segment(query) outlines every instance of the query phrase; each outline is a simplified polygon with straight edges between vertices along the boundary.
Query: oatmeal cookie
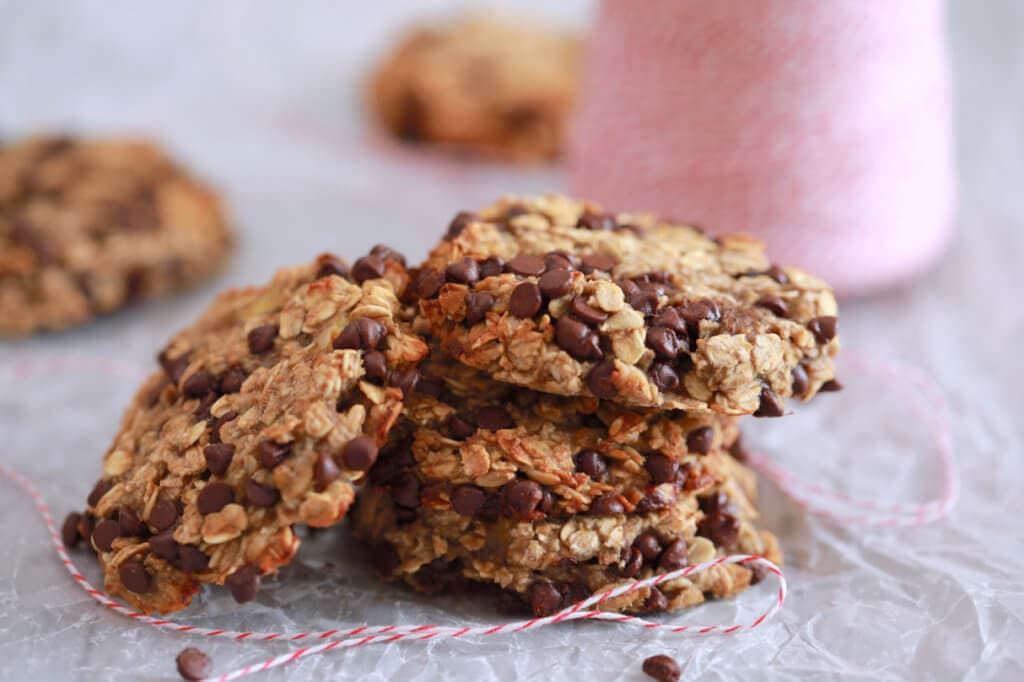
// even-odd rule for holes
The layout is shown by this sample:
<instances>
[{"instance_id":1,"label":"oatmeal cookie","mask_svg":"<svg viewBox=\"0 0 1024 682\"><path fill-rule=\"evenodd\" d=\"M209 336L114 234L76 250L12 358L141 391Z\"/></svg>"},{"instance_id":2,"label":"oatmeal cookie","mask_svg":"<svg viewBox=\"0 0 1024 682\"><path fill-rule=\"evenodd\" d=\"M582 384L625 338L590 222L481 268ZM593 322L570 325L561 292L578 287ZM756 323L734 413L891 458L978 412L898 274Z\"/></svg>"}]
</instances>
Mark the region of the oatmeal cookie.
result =
<instances>
[{"instance_id":1,"label":"oatmeal cookie","mask_svg":"<svg viewBox=\"0 0 1024 682\"><path fill-rule=\"evenodd\" d=\"M232 247L232 236L214 192L184 172L151 143L126 140L88 141L48 136L0 146L0 337L67 328L140 300L187 288L210 276L221 267Z\"/></svg>"},{"instance_id":2,"label":"oatmeal cookie","mask_svg":"<svg viewBox=\"0 0 1024 682\"><path fill-rule=\"evenodd\" d=\"M98 553L104 569L106 589L144 611L165 613L186 607L202 583L226 584L239 603L254 598L261 576L288 562L300 546L292 524L327 527L343 519L355 497L354 485L366 477L401 410L403 397L416 383L415 365L428 353L427 344L399 323L399 295L408 281L402 259L389 249L380 246L349 268L341 259L325 254L311 264L280 270L267 286L231 290L221 295L193 326L177 334L158 357L162 368L140 388L103 460L103 475L89 496L87 512L77 521L77 531Z\"/></svg>"},{"instance_id":3,"label":"oatmeal cookie","mask_svg":"<svg viewBox=\"0 0 1024 682\"><path fill-rule=\"evenodd\" d=\"M839 348L836 298L824 282L798 269L770 264L759 242L739 235L712 239L696 228L677 225L648 214L606 213L593 204L552 195L534 199L506 198L475 214L460 213L417 273L410 291L419 298L423 324L441 339L445 352L499 380L550 393L596 397L625 404L717 412L731 415L782 416L787 396L805 399L834 385L833 358Z\"/></svg>"},{"instance_id":4,"label":"oatmeal cookie","mask_svg":"<svg viewBox=\"0 0 1024 682\"><path fill-rule=\"evenodd\" d=\"M394 134L406 140L436 143L517 160L539 160L555 158L562 148L567 120L576 95L581 53L580 41L572 35L514 22L480 18L464 18L448 25L417 29L407 36L378 67L370 82L369 101L376 117Z\"/></svg>"}]
</instances>

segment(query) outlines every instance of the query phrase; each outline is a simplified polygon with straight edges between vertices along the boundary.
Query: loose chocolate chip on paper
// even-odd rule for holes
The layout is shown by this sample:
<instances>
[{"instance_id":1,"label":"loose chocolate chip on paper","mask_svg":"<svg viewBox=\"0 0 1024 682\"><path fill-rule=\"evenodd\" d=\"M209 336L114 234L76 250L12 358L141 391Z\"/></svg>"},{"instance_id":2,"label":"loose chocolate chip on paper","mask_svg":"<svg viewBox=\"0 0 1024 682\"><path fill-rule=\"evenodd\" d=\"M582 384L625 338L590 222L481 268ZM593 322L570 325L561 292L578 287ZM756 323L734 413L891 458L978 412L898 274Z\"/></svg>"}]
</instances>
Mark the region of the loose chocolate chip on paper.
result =
<instances>
[{"instance_id":1,"label":"loose chocolate chip on paper","mask_svg":"<svg viewBox=\"0 0 1024 682\"><path fill-rule=\"evenodd\" d=\"M539 312L543 304L543 299L539 287L534 282L523 282L516 286L511 295L509 301L509 311L513 316L524 319L530 319Z\"/></svg>"},{"instance_id":2,"label":"loose chocolate chip on paper","mask_svg":"<svg viewBox=\"0 0 1024 682\"><path fill-rule=\"evenodd\" d=\"M322 490L340 477L340 470L333 458L329 453L322 451L317 453L317 459L314 468L314 476L318 490Z\"/></svg>"},{"instance_id":3,"label":"loose chocolate chip on paper","mask_svg":"<svg viewBox=\"0 0 1024 682\"><path fill-rule=\"evenodd\" d=\"M227 471L233 458L236 449L233 444L223 443L217 443L206 446L203 451L204 457L206 461L207 467L211 474L218 475L224 475ZM262 449L262 444L258 449Z\"/></svg>"},{"instance_id":4,"label":"loose chocolate chip on paper","mask_svg":"<svg viewBox=\"0 0 1024 682\"><path fill-rule=\"evenodd\" d=\"M247 333L247 341L250 353L258 355L265 353L271 350L279 331L279 325L275 324L266 324L254 328Z\"/></svg>"},{"instance_id":5,"label":"loose chocolate chip on paper","mask_svg":"<svg viewBox=\"0 0 1024 682\"><path fill-rule=\"evenodd\" d=\"M351 276L356 282L360 284L367 280L379 278L384 275L386 268L384 259L375 255L367 255L356 260L351 270Z\"/></svg>"},{"instance_id":6,"label":"loose chocolate chip on paper","mask_svg":"<svg viewBox=\"0 0 1024 682\"><path fill-rule=\"evenodd\" d=\"M107 552L111 550L112 544L115 539L120 536L120 527L116 520L110 519L105 519L96 524L92 534L92 544L101 552Z\"/></svg>"},{"instance_id":7,"label":"loose chocolate chip on paper","mask_svg":"<svg viewBox=\"0 0 1024 682\"><path fill-rule=\"evenodd\" d=\"M674 659L666 655L656 655L645 660L642 665L643 672L658 682L678 682L681 675L681 671L679 666Z\"/></svg>"},{"instance_id":8,"label":"loose chocolate chip on paper","mask_svg":"<svg viewBox=\"0 0 1024 682\"><path fill-rule=\"evenodd\" d=\"M471 485L463 485L458 487L452 492L451 499L452 506L456 512L462 515L473 517L483 506L486 499L486 493L478 487Z\"/></svg>"},{"instance_id":9,"label":"loose chocolate chip on paper","mask_svg":"<svg viewBox=\"0 0 1024 682\"><path fill-rule=\"evenodd\" d=\"M575 461L576 469L586 474L592 479L596 481L604 481L608 475L608 467L605 459L599 452L589 449L584 449L577 453L575 457Z\"/></svg>"},{"instance_id":10,"label":"loose chocolate chip on paper","mask_svg":"<svg viewBox=\"0 0 1024 682\"><path fill-rule=\"evenodd\" d=\"M490 294L485 292L471 292L466 295L465 300L466 311L465 318L466 323L472 325L476 324L484 320L488 311L492 308L495 301L494 297Z\"/></svg>"},{"instance_id":11,"label":"loose chocolate chip on paper","mask_svg":"<svg viewBox=\"0 0 1024 682\"><path fill-rule=\"evenodd\" d=\"M609 399L615 396L617 391L613 380L615 369L614 361L610 359L605 359L600 362L591 369L586 378L587 385L591 392L598 398Z\"/></svg>"},{"instance_id":12,"label":"loose chocolate chip on paper","mask_svg":"<svg viewBox=\"0 0 1024 682\"><path fill-rule=\"evenodd\" d=\"M756 417L780 417L784 415L784 408L781 400L769 387L763 387L760 396L760 403L758 408L752 415Z\"/></svg>"},{"instance_id":13,"label":"loose chocolate chip on paper","mask_svg":"<svg viewBox=\"0 0 1024 682\"><path fill-rule=\"evenodd\" d=\"M487 406L479 409L476 414L476 422L479 427L492 432L503 429L515 428L515 423L511 416L505 408L500 406Z\"/></svg>"},{"instance_id":14,"label":"loose chocolate chip on paper","mask_svg":"<svg viewBox=\"0 0 1024 682\"><path fill-rule=\"evenodd\" d=\"M588 514L603 516L624 513L625 509L618 495L612 492L608 492L601 495L592 501L588 510Z\"/></svg>"},{"instance_id":15,"label":"loose chocolate chip on paper","mask_svg":"<svg viewBox=\"0 0 1024 682\"><path fill-rule=\"evenodd\" d=\"M252 565L245 565L227 578L225 582L229 589L234 599L238 603L245 603L251 601L256 595L260 586L260 576L256 567Z\"/></svg>"},{"instance_id":16,"label":"loose chocolate chip on paper","mask_svg":"<svg viewBox=\"0 0 1024 682\"><path fill-rule=\"evenodd\" d=\"M142 594L151 591L153 584L153 579L146 569L142 562L137 560L130 560L123 563L119 568L118 575L123 585L132 592Z\"/></svg>"},{"instance_id":17,"label":"loose chocolate chip on paper","mask_svg":"<svg viewBox=\"0 0 1024 682\"><path fill-rule=\"evenodd\" d=\"M528 254L523 254L515 257L508 261L505 266L506 270L515 274L522 276L534 276L539 277L545 272L546 268L543 256Z\"/></svg>"},{"instance_id":18,"label":"loose chocolate chip on paper","mask_svg":"<svg viewBox=\"0 0 1024 682\"><path fill-rule=\"evenodd\" d=\"M140 520L137 513L132 509L128 507L122 507L118 512L117 517L120 533L122 537L143 537L146 533L146 529L144 525Z\"/></svg>"},{"instance_id":19,"label":"loose chocolate chip on paper","mask_svg":"<svg viewBox=\"0 0 1024 682\"><path fill-rule=\"evenodd\" d=\"M228 483L218 482L211 482L206 484L197 497L197 506L198 510L201 514L205 515L217 512L235 501L235 496L233 488Z\"/></svg>"},{"instance_id":20,"label":"loose chocolate chip on paper","mask_svg":"<svg viewBox=\"0 0 1024 682\"><path fill-rule=\"evenodd\" d=\"M82 514L78 512L70 512L63 522L61 535L63 543L68 549L72 549L77 546L81 538L78 528L82 518Z\"/></svg>"},{"instance_id":21,"label":"loose chocolate chip on paper","mask_svg":"<svg viewBox=\"0 0 1024 682\"><path fill-rule=\"evenodd\" d=\"M832 340L836 335L838 322L836 316L820 316L810 320L807 325L808 329L813 333L819 343L826 343Z\"/></svg>"},{"instance_id":22,"label":"loose chocolate chip on paper","mask_svg":"<svg viewBox=\"0 0 1024 682\"><path fill-rule=\"evenodd\" d=\"M704 455L709 453L713 444L714 438L714 429L709 426L703 426L690 431L687 436L687 449L691 452Z\"/></svg>"},{"instance_id":23,"label":"loose chocolate chip on paper","mask_svg":"<svg viewBox=\"0 0 1024 682\"><path fill-rule=\"evenodd\" d=\"M256 449L259 460L262 466L268 469L272 469L279 465L290 453L290 444L280 444L270 440L265 440L260 442Z\"/></svg>"},{"instance_id":24,"label":"loose chocolate chip on paper","mask_svg":"<svg viewBox=\"0 0 1024 682\"><path fill-rule=\"evenodd\" d=\"M792 370L791 374L792 380L792 395L799 398L805 394L809 386L809 378L806 369L803 364L797 364Z\"/></svg>"},{"instance_id":25,"label":"loose chocolate chip on paper","mask_svg":"<svg viewBox=\"0 0 1024 682\"><path fill-rule=\"evenodd\" d=\"M213 376L207 371L202 369L193 373L186 379L182 388L185 395L190 398L199 398L210 392L213 388L214 383Z\"/></svg>"},{"instance_id":26,"label":"loose chocolate chip on paper","mask_svg":"<svg viewBox=\"0 0 1024 682\"><path fill-rule=\"evenodd\" d=\"M190 647L181 651L176 658L176 663L179 675L184 679L192 681L205 679L210 676L212 669L212 662L208 655L196 648Z\"/></svg>"},{"instance_id":27,"label":"loose chocolate chip on paper","mask_svg":"<svg viewBox=\"0 0 1024 682\"><path fill-rule=\"evenodd\" d=\"M601 324L609 318L608 314L586 303L585 297L581 296L575 296L570 305L571 312L577 317L589 325L594 326Z\"/></svg>"},{"instance_id":28,"label":"loose chocolate chip on paper","mask_svg":"<svg viewBox=\"0 0 1024 682\"><path fill-rule=\"evenodd\" d=\"M538 283L541 292L546 298L551 299L562 297L572 290L572 275L568 270L562 269L555 269L548 271L541 276Z\"/></svg>"},{"instance_id":29,"label":"loose chocolate chip on paper","mask_svg":"<svg viewBox=\"0 0 1024 682\"><path fill-rule=\"evenodd\" d=\"M445 273L447 279L461 284L470 285L475 284L479 278L479 270L478 265L475 260L469 257L464 257L446 266Z\"/></svg>"},{"instance_id":30,"label":"loose chocolate chip on paper","mask_svg":"<svg viewBox=\"0 0 1024 682\"><path fill-rule=\"evenodd\" d=\"M655 485L674 482L679 472L679 464L675 459L659 452L654 452L647 455L645 459L645 467Z\"/></svg>"},{"instance_id":31,"label":"loose chocolate chip on paper","mask_svg":"<svg viewBox=\"0 0 1024 682\"><path fill-rule=\"evenodd\" d=\"M347 468L357 471L367 471L372 467L377 458L379 450L375 443L368 437L364 435L360 435L349 441L344 447L342 451L342 460Z\"/></svg>"},{"instance_id":32,"label":"loose chocolate chip on paper","mask_svg":"<svg viewBox=\"0 0 1024 682\"><path fill-rule=\"evenodd\" d=\"M261 484L251 479L247 479L245 486L245 492L246 500L249 505L259 508L267 508L276 504L280 499L280 493L276 487Z\"/></svg>"},{"instance_id":33,"label":"loose chocolate chip on paper","mask_svg":"<svg viewBox=\"0 0 1024 682\"><path fill-rule=\"evenodd\" d=\"M192 573L200 572L207 569L211 558L195 546L189 545L180 545L178 549L179 553L179 567L184 571Z\"/></svg>"}]
</instances>

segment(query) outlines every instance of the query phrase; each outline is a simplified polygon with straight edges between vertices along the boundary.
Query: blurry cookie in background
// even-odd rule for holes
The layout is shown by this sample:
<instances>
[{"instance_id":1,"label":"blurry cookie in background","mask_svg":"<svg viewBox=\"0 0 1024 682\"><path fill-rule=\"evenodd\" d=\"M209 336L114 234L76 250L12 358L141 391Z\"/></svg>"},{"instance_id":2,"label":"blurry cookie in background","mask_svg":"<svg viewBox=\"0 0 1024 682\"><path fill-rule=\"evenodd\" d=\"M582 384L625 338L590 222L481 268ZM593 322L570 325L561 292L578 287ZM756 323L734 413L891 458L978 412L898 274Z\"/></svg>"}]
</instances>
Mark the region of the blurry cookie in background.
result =
<instances>
[{"instance_id":1,"label":"blurry cookie in background","mask_svg":"<svg viewBox=\"0 0 1024 682\"><path fill-rule=\"evenodd\" d=\"M437 144L493 157L519 161L539 161L555 159L562 151L566 126L577 92L583 43L577 35L550 28L503 18L464 17L447 24L419 28L406 35L376 69L369 83L369 101L374 114L388 130L404 140Z\"/></svg>"},{"instance_id":2,"label":"blurry cookie in background","mask_svg":"<svg viewBox=\"0 0 1024 682\"><path fill-rule=\"evenodd\" d=\"M86 140L63 137L35 137L0 145L0 336L17 336L72 327L135 302L187 288L212 275L221 267L232 248L232 235L216 194L209 187L190 177L158 148L147 141L122 139Z\"/></svg>"}]
</instances>

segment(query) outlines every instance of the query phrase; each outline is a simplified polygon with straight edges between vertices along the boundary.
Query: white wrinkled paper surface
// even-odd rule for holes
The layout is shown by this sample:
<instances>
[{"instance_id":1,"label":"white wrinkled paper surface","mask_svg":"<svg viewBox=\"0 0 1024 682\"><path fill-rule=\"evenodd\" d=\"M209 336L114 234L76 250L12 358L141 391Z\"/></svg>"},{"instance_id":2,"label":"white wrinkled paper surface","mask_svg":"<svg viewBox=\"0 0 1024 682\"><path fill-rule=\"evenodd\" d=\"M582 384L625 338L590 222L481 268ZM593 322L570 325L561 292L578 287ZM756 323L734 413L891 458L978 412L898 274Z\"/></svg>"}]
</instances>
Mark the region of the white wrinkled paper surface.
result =
<instances>
[{"instance_id":1,"label":"white wrinkled paper surface","mask_svg":"<svg viewBox=\"0 0 1024 682\"><path fill-rule=\"evenodd\" d=\"M843 345L863 355L913 362L929 370L949 395L963 488L961 502L948 520L918 530L845 529L809 516L771 485L762 485L764 525L780 535L791 593L782 613L752 634L702 639L652 638L633 628L595 623L566 625L495 639L381 645L309 658L253 679L359 679L364 680L537 679L641 680L640 661L667 651L683 664L685 680L790 678L1024 680L1024 503L1021 333L1024 329L1019 272L1024 243L1020 147L1024 102L1007 83L1024 79L1024 50L1013 35L1024 14L1012 1L953 6L951 36L960 91L961 236L943 265L911 287L843 307ZM450 3L388 3L369 14L364 3L321 3L252 7L243 4L184 2L160 4L0 3L0 136L51 126L96 131L140 130L155 134L222 188L240 231L239 250L223 278L183 297L123 313L76 332L0 345L0 460L34 479L59 517L83 503L136 380L67 369L26 378L11 371L16 362L106 356L149 368L164 339L195 316L222 285L264 281L275 267L330 249L355 257L379 241L401 246L412 260L421 257L451 213L509 191L533 192L562 186L558 171L472 165L398 148L369 134L352 87L388 34L412 12L448 7ZM0 482L0 680L175 679L174 656L185 646L200 646L212 656L218 674L289 650L290 645L203 640L146 628L101 608L74 586L45 540L43 526L25 496L6 480ZM750 440L791 468L849 493L909 503L938 493L939 474L928 430L870 377L846 374L847 392L824 397L785 420L750 422ZM468 598L427 598L378 582L341 531L316 535L277 580L268 580L255 602L239 609L222 590L208 591L176 619L200 626L252 630L321 630L365 623L483 623L493 618L488 605ZM704 606L676 618L678 622L707 624L749 621L772 603L774 583L769 579L736 599ZM83 551L74 555L90 578L99 580L95 564ZM562 9L562 18L576 22L587 14L585 4Z\"/></svg>"}]
</instances>

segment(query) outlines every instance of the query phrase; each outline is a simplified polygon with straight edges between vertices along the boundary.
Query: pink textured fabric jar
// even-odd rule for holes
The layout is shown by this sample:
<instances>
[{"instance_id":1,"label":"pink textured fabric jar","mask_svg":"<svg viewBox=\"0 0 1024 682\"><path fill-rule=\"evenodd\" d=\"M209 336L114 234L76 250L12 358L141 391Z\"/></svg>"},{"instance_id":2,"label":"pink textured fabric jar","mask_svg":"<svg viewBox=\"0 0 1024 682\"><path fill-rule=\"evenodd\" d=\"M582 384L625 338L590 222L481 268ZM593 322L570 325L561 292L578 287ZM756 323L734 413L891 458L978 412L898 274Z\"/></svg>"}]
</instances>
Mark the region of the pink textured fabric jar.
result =
<instances>
[{"instance_id":1,"label":"pink textured fabric jar","mask_svg":"<svg viewBox=\"0 0 1024 682\"><path fill-rule=\"evenodd\" d=\"M720 232L745 232L764 239L774 260L801 265L826 278L842 294L860 294L898 283L927 267L940 255L951 231L956 196L951 145L951 110L943 29L943 4L937 0L902 0L893 3L858 0L604 0L600 6L589 55L584 90L569 144L569 190L618 210L652 210Z\"/></svg>"}]
</instances>

